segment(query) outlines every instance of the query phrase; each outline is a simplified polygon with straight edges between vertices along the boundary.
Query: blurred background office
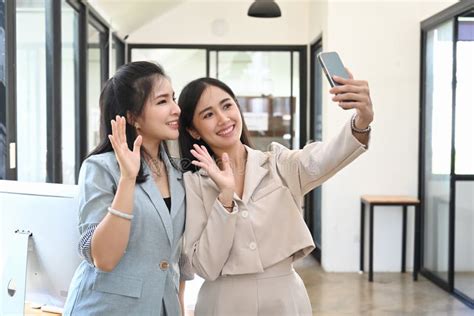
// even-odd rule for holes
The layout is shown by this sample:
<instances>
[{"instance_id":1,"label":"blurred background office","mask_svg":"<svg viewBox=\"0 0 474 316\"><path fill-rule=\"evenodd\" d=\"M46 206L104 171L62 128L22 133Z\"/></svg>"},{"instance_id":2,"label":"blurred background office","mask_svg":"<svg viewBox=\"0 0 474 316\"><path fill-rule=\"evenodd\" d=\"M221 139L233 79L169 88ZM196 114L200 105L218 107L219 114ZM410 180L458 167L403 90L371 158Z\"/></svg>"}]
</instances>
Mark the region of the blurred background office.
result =
<instances>
[{"instance_id":1,"label":"blurred background office","mask_svg":"<svg viewBox=\"0 0 474 316\"><path fill-rule=\"evenodd\" d=\"M332 103L328 85L315 56L322 51L337 51L345 64L357 78L369 80L376 114L369 152L322 186L309 194L305 200L304 216L318 248L312 253L315 260L305 272L317 271L324 273L358 271L360 238L359 218L360 196L364 194L391 194L415 196L421 201L421 277L434 289L447 292L441 308L460 310L474 308L474 53L474 0L365 1L349 0L278 0L282 16L273 18L255 18L247 15L252 0L177 0L173 1L145 0L2 0L0 6L0 180L75 185L81 163L99 139L99 96L102 85L120 66L129 61L150 60L159 62L171 77L177 96L184 85L196 77L208 76L218 78L229 84L235 91L257 148L264 149L274 140L296 150L311 141L328 139L336 134L350 116ZM402 212L387 207L377 213L375 222L374 271L399 272ZM414 219L408 216L407 269L413 269ZM312 307L321 308L324 299L316 289ZM408 306L397 311L413 311ZM0 205L5 213L8 206Z\"/></svg>"}]
</instances>

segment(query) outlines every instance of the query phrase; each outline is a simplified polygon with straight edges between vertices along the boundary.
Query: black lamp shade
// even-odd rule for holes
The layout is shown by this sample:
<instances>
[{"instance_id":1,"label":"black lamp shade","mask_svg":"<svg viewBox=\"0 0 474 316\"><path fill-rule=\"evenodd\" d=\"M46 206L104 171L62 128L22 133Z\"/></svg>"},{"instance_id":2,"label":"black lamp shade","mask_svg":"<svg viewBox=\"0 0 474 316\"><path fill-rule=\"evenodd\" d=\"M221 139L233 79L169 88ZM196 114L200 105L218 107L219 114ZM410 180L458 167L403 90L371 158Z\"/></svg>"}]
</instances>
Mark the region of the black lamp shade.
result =
<instances>
[{"instance_id":1,"label":"black lamp shade","mask_svg":"<svg viewBox=\"0 0 474 316\"><path fill-rule=\"evenodd\" d=\"M265 18L271 18L280 17L281 15L281 11L278 5L275 1L271 0L255 0L251 5L248 10L248 16L254 17Z\"/></svg>"}]
</instances>

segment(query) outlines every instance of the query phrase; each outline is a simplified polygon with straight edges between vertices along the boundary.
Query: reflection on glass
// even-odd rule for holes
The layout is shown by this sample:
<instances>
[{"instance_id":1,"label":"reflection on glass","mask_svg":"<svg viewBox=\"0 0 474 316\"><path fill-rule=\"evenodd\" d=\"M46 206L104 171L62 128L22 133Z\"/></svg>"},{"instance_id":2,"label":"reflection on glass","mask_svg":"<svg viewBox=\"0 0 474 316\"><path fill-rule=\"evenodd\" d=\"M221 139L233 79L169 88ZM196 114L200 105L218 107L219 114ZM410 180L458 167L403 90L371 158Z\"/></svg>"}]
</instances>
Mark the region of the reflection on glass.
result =
<instances>
[{"instance_id":1,"label":"reflection on glass","mask_svg":"<svg viewBox=\"0 0 474 316\"><path fill-rule=\"evenodd\" d=\"M267 150L271 142L278 142L291 148L293 144L294 129L291 129L291 118L295 113L296 104L299 104L299 53L293 53L293 73L291 73L291 52L234 51L219 51L218 56L218 71L219 79L229 85L237 96L256 149ZM261 111L258 104L268 104L267 110ZM293 88L291 84L291 76L293 76Z\"/></svg>"},{"instance_id":2,"label":"reflection on glass","mask_svg":"<svg viewBox=\"0 0 474 316\"><path fill-rule=\"evenodd\" d=\"M456 183L455 233L455 280L454 285L457 290L474 299L474 213L474 182L470 181L460 181Z\"/></svg>"},{"instance_id":3,"label":"reflection on glass","mask_svg":"<svg viewBox=\"0 0 474 316\"><path fill-rule=\"evenodd\" d=\"M61 65L62 69L62 87L61 85L62 100L62 164L63 183L68 184L75 184L75 92L75 51L76 45L74 41L74 30L77 29L77 13L63 0L61 9L62 55Z\"/></svg>"},{"instance_id":4,"label":"reflection on glass","mask_svg":"<svg viewBox=\"0 0 474 316\"><path fill-rule=\"evenodd\" d=\"M111 44L110 62L109 69L110 69L109 74L109 78L113 76L115 73L117 69L117 46L116 41L112 39Z\"/></svg>"},{"instance_id":5,"label":"reflection on glass","mask_svg":"<svg viewBox=\"0 0 474 316\"><path fill-rule=\"evenodd\" d=\"M213 78L218 78L217 69L217 52L215 51L210 51L209 54L209 76Z\"/></svg>"},{"instance_id":6,"label":"reflection on glass","mask_svg":"<svg viewBox=\"0 0 474 316\"><path fill-rule=\"evenodd\" d=\"M311 105L313 118L314 122L313 126L310 127L312 135L310 135L310 139L321 141L322 139L322 77L323 75L321 66L317 59L317 55L322 51L322 46L319 46L315 51L313 56L314 80L312 89L314 90L314 103ZM316 244L321 250L322 246L322 239L321 222L322 218L321 211L321 197L322 193L321 186L318 186L311 194L313 209L313 237Z\"/></svg>"},{"instance_id":7,"label":"reflection on glass","mask_svg":"<svg viewBox=\"0 0 474 316\"><path fill-rule=\"evenodd\" d=\"M458 30L459 38L457 42L457 55L456 61L457 63L456 76L457 83L456 88L456 116L455 147L456 153L455 170L456 174L474 174L474 148L473 144L474 128L473 120L474 116L474 44L474 18L470 17L459 18Z\"/></svg>"},{"instance_id":8,"label":"reflection on glass","mask_svg":"<svg viewBox=\"0 0 474 316\"><path fill-rule=\"evenodd\" d=\"M451 119L452 107L451 96L452 64L453 58L452 53L453 45L452 36L453 22L449 22L427 33L426 52L426 89L425 93L426 99L425 119L426 123L425 144L425 189L424 250L424 266L433 273L447 281L448 261L448 244L449 238L448 234L449 214L449 178L451 162Z\"/></svg>"},{"instance_id":9,"label":"reflection on glass","mask_svg":"<svg viewBox=\"0 0 474 316\"><path fill-rule=\"evenodd\" d=\"M101 59L100 38L100 34L98 30L92 26L88 24L88 46L87 91L87 115L88 119L87 123L88 151L90 151L97 146L99 142L100 132L100 116L99 99L101 88Z\"/></svg>"},{"instance_id":10,"label":"reflection on glass","mask_svg":"<svg viewBox=\"0 0 474 316\"><path fill-rule=\"evenodd\" d=\"M44 1L36 1L18 0L16 4L16 36L17 56L17 138L18 180L25 181L42 182L46 181L46 154L47 150L46 135L46 78L45 35L45 20Z\"/></svg>"}]
</instances>

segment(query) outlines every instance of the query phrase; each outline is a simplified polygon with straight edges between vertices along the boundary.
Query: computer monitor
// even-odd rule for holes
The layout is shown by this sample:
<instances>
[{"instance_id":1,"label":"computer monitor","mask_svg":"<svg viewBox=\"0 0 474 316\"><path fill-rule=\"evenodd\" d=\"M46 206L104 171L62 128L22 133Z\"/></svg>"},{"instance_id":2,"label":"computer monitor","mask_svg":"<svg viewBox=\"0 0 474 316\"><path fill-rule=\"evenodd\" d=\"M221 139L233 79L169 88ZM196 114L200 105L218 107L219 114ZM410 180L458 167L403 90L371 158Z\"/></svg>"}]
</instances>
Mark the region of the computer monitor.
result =
<instances>
[{"instance_id":1,"label":"computer monitor","mask_svg":"<svg viewBox=\"0 0 474 316\"><path fill-rule=\"evenodd\" d=\"M15 249L15 231L19 230L32 232L28 242L28 258L26 280L26 301L41 304L45 304L63 307L66 298L69 285L75 270L81 261L77 249L79 239L77 205L77 186L57 184L33 183L0 180L0 271L2 271L2 287L6 284L11 274L7 264L15 256L21 256L21 249ZM3 304L9 304L5 289L1 288L1 299Z\"/></svg>"}]
</instances>

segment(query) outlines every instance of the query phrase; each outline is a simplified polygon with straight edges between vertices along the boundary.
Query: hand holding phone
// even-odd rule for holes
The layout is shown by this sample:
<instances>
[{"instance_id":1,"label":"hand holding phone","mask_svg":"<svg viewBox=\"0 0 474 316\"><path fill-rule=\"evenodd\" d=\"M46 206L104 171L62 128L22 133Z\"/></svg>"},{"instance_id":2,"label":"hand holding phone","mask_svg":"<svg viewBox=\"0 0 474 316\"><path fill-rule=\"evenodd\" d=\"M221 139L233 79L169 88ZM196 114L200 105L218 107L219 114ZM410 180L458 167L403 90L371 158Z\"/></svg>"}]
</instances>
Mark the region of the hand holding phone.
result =
<instances>
[{"instance_id":1,"label":"hand holding phone","mask_svg":"<svg viewBox=\"0 0 474 316\"><path fill-rule=\"evenodd\" d=\"M318 61L319 61L326 76L331 86L332 87L341 85L333 80L334 75L347 79L351 78L349 74L345 68L337 52L322 52L317 55Z\"/></svg>"}]
</instances>

